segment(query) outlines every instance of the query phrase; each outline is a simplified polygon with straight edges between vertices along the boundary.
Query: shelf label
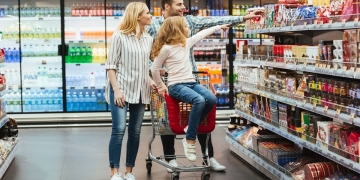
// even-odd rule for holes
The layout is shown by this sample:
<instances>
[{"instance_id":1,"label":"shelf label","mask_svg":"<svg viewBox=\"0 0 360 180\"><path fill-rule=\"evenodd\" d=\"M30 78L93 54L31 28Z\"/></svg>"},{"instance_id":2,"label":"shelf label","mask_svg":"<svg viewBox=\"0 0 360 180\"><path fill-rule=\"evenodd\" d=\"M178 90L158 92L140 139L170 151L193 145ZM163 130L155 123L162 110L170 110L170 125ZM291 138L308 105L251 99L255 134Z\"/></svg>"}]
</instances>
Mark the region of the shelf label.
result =
<instances>
[{"instance_id":1,"label":"shelf label","mask_svg":"<svg viewBox=\"0 0 360 180\"><path fill-rule=\"evenodd\" d=\"M105 63L101 63L101 66L105 66Z\"/></svg>"},{"instance_id":2,"label":"shelf label","mask_svg":"<svg viewBox=\"0 0 360 180\"><path fill-rule=\"evenodd\" d=\"M358 21L359 19L358 18L354 18L354 27L358 27Z\"/></svg>"},{"instance_id":3,"label":"shelf label","mask_svg":"<svg viewBox=\"0 0 360 180\"><path fill-rule=\"evenodd\" d=\"M329 106L324 106L324 113L327 113L328 107Z\"/></svg>"},{"instance_id":4,"label":"shelf label","mask_svg":"<svg viewBox=\"0 0 360 180\"><path fill-rule=\"evenodd\" d=\"M74 41L69 41L69 43L74 43Z\"/></svg>"},{"instance_id":5,"label":"shelf label","mask_svg":"<svg viewBox=\"0 0 360 180\"><path fill-rule=\"evenodd\" d=\"M58 87L58 89L62 89L62 87Z\"/></svg>"},{"instance_id":6,"label":"shelf label","mask_svg":"<svg viewBox=\"0 0 360 180\"><path fill-rule=\"evenodd\" d=\"M343 19L342 21L341 28L345 28L346 19Z\"/></svg>"},{"instance_id":7,"label":"shelf label","mask_svg":"<svg viewBox=\"0 0 360 180\"><path fill-rule=\"evenodd\" d=\"M47 88L43 87L40 87L41 90L45 90Z\"/></svg>"},{"instance_id":8,"label":"shelf label","mask_svg":"<svg viewBox=\"0 0 360 180\"><path fill-rule=\"evenodd\" d=\"M347 69L347 67L345 66L344 67L343 65L342 70L344 73Z\"/></svg>"},{"instance_id":9,"label":"shelf label","mask_svg":"<svg viewBox=\"0 0 360 180\"><path fill-rule=\"evenodd\" d=\"M350 70L350 72L354 72L355 71L355 67L351 67Z\"/></svg>"},{"instance_id":10,"label":"shelf label","mask_svg":"<svg viewBox=\"0 0 360 180\"><path fill-rule=\"evenodd\" d=\"M84 87L83 89L88 89L88 87Z\"/></svg>"},{"instance_id":11,"label":"shelf label","mask_svg":"<svg viewBox=\"0 0 360 180\"><path fill-rule=\"evenodd\" d=\"M83 43L83 40L80 40L79 43Z\"/></svg>"},{"instance_id":12,"label":"shelf label","mask_svg":"<svg viewBox=\"0 0 360 180\"><path fill-rule=\"evenodd\" d=\"M104 15L102 18L101 16L101 19L105 19Z\"/></svg>"},{"instance_id":13,"label":"shelf label","mask_svg":"<svg viewBox=\"0 0 360 180\"><path fill-rule=\"evenodd\" d=\"M95 87L91 87L90 89L97 89Z\"/></svg>"},{"instance_id":14,"label":"shelf label","mask_svg":"<svg viewBox=\"0 0 360 180\"><path fill-rule=\"evenodd\" d=\"M114 19L119 19L119 17L114 17Z\"/></svg>"},{"instance_id":15,"label":"shelf label","mask_svg":"<svg viewBox=\"0 0 360 180\"><path fill-rule=\"evenodd\" d=\"M75 64L75 66L80 66L82 64Z\"/></svg>"},{"instance_id":16,"label":"shelf label","mask_svg":"<svg viewBox=\"0 0 360 180\"><path fill-rule=\"evenodd\" d=\"M326 69L330 70L331 66L332 65L328 65L327 64Z\"/></svg>"},{"instance_id":17,"label":"shelf label","mask_svg":"<svg viewBox=\"0 0 360 180\"><path fill-rule=\"evenodd\" d=\"M70 89L75 89L75 87L70 87Z\"/></svg>"},{"instance_id":18,"label":"shelf label","mask_svg":"<svg viewBox=\"0 0 360 180\"><path fill-rule=\"evenodd\" d=\"M26 90L30 90L32 88L27 87L29 88L25 88Z\"/></svg>"},{"instance_id":19,"label":"shelf label","mask_svg":"<svg viewBox=\"0 0 360 180\"><path fill-rule=\"evenodd\" d=\"M38 20L43 20L43 17L39 17L41 18L38 18Z\"/></svg>"}]
</instances>

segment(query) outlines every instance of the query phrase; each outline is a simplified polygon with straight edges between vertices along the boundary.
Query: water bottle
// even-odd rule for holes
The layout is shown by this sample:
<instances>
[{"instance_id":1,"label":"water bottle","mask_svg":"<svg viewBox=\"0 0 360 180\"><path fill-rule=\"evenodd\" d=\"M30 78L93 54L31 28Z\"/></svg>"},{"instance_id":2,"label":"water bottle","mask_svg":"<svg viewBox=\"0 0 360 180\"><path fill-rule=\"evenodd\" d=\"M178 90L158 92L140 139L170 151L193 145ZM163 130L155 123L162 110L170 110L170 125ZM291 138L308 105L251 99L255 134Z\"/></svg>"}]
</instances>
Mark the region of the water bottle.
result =
<instances>
[{"instance_id":1,"label":"water bottle","mask_svg":"<svg viewBox=\"0 0 360 180\"><path fill-rule=\"evenodd\" d=\"M92 92L90 99L91 105L91 111L96 111L97 109L97 98L95 94L95 92Z\"/></svg>"},{"instance_id":2,"label":"water bottle","mask_svg":"<svg viewBox=\"0 0 360 180\"><path fill-rule=\"evenodd\" d=\"M6 104L8 112L13 112L13 100L12 97L13 99L12 92L9 92L6 96Z\"/></svg>"},{"instance_id":3,"label":"water bottle","mask_svg":"<svg viewBox=\"0 0 360 180\"><path fill-rule=\"evenodd\" d=\"M3 48L5 55L5 62L8 63L9 61L9 55L10 55L7 51L5 47Z\"/></svg>"},{"instance_id":4,"label":"water bottle","mask_svg":"<svg viewBox=\"0 0 360 180\"><path fill-rule=\"evenodd\" d=\"M29 95L28 97L29 92L28 91L24 91L22 92L23 96L23 112L30 112L29 107L30 107L28 103L28 101Z\"/></svg>"},{"instance_id":5,"label":"water bottle","mask_svg":"<svg viewBox=\"0 0 360 180\"><path fill-rule=\"evenodd\" d=\"M81 58L81 51L80 47L77 47L75 53L75 58L73 60L74 63L76 63L80 62Z\"/></svg>"},{"instance_id":6,"label":"water bottle","mask_svg":"<svg viewBox=\"0 0 360 180\"><path fill-rule=\"evenodd\" d=\"M50 112L54 112L55 110L55 106L57 105L54 98L54 94L53 91L51 91L47 93L47 99L48 111Z\"/></svg>"},{"instance_id":7,"label":"water bottle","mask_svg":"<svg viewBox=\"0 0 360 180\"><path fill-rule=\"evenodd\" d=\"M88 92L85 93L84 101L85 103L84 102L85 107L85 111L90 111L91 109L91 101L90 96Z\"/></svg>"},{"instance_id":8,"label":"water bottle","mask_svg":"<svg viewBox=\"0 0 360 180\"><path fill-rule=\"evenodd\" d=\"M14 62L19 63L20 61L20 49L18 49L14 48L15 53L15 57L16 61Z\"/></svg>"},{"instance_id":9,"label":"water bottle","mask_svg":"<svg viewBox=\"0 0 360 180\"><path fill-rule=\"evenodd\" d=\"M58 90L57 93L58 94L57 97L57 101L58 103L57 102L58 106L57 111L62 111L63 107L63 91L62 90Z\"/></svg>"},{"instance_id":10,"label":"water bottle","mask_svg":"<svg viewBox=\"0 0 360 180\"><path fill-rule=\"evenodd\" d=\"M89 46L86 51L87 59L87 61L85 62L90 63L92 62L92 48Z\"/></svg>"},{"instance_id":11,"label":"water bottle","mask_svg":"<svg viewBox=\"0 0 360 180\"><path fill-rule=\"evenodd\" d=\"M14 112L21 112L21 105L22 107L21 96L20 91L16 92L14 92Z\"/></svg>"},{"instance_id":12,"label":"water bottle","mask_svg":"<svg viewBox=\"0 0 360 180\"><path fill-rule=\"evenodd\" d=\"M73 107L72 111L79 111L79 102L78 97L76 93L77 92L73 92L72 99L73 106L71 107Z\"/></svg>"},{"instance_id":13,"label":"water bottle","mask_svg":"<svg viewBox=\"0 0 360 180\"><path fill-rule=\"evenodd\" d=\"M71 96L70 92L67 92L66 97L66 101L67 111L73 111L73 104L72 100L73 100Z\"/></svg>"},{"instance_id":14,"label":"water bottle","mask_svg":"<svg viewBox=\"0 0 360 180\"><path fill-rule=\"evenodd\" d=\"M29 96L30 94L30 101L29 99L30 103L30 107L31 105L30 110L32 112L36 112L37 110L36 111L37 106L36 108L36 101L35 103L36 99L35 94L37 94L33 92L35 91L30 91Z\"/></svg>"},{"instance_id":15,"label":"water bottle","mask_svg":"<svg viewBox=\"0 0 360 180\"><path fill-rule=\"evenodd\" d=\"M81 86L82 84L82 79L81 75L76 75L75 78L75 86Z\"/></svg>"},{"instance_id":16,"label":"water bottle","mask_svg":"<svg viewBox=\"0 0 360 180\"><path fill-rule=\"evenodd\" d=\"M42 72L43 84L44 82L43 86L48 86L49 80L46 67L44 67Z\"/></svg>"},{"instance_id":17,"label":"water bottle","mask_svg":"<svg viewBox=\"0 0 360 180\"><path fill-rule=\"evenodd\" d=\"M42 76L42 72L41 67L38 67L37 74L37 83L39 87L42 87L42 83L43 81Z\"/></svg>"},{"instance_id":18,"label":"water bottle","mask_svg":"<svg viewBox=\"0 0 360 180\"><path fill-rule=\"evenodd\" d=\"M96 99L97 97L96 102L96 109L99 110L103 110L102 103L102 95L101 90L98 90L97 96Z\"/></svg>"},{"instance_id":19,"label":"water bottle","mask_svg":"<svg viewBox=\"0 0 360 180\"><path fill-rule=\"evenodd\" d=\"M222 93L221 92L220 88L217 88L216 91L216 99L217 97L216 105L219 106L220 106L220 100L221 98L220 97Z\"/></svg>"},{"instance_id":20,"label":"water bottle","mask_svg":"<svg viewBox=\"0 0 360 180\"><path fill-rule=\"evenodd\" d=\"M80 62L82 63L86 63L87 61L87 50L85 46L81 48L81 55Z\"/></svg>"},{"instance_id":21,"label":"water bottle","mask_svg":"<svg viewBox=\"0 0 360 180\"><path fill-rule=\"evenodd\" d=\"M79 108L78 110L81 111L85 111L85 99L83 93L84 92L80 92L78 96Z\"/></svg>"},{"instance_id":22,"label":"water bottle","mask_svg":"<svg viewBox=\"0 0 360 180\"><path fill-rule=\"evenodd\" d=\"M12 52L11 48L7 48L9 49L5 52L8 54L8 63L12 63L13 61L13 50Z\"/></svg>"}]
</instances>

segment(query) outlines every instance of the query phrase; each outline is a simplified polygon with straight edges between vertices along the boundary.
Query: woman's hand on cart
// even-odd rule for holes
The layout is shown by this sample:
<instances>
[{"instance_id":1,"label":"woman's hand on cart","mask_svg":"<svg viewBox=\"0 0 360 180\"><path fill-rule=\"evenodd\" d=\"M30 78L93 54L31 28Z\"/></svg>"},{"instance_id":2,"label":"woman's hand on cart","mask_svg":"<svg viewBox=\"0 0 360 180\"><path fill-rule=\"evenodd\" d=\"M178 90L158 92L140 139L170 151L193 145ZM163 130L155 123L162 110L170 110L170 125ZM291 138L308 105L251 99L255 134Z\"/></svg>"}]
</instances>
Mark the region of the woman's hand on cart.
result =
<instances>
[{"instance_id":1,"label":"woman's hand on cart","mask_svg":"<svg viewBox=\"0 0 360 180\"><path fill-rule=\"evenodd\" d=\"M157 91L157 87L155 82L151 79L150 81L150 85L153 89L153 90Z\"/></svg>"},{"instance_id":2,"label":"woman's hand on cart","mask_svg":"<svg viewBox=\"0 0 360 180\"><path fill-rule=\"evenodd\" d=\"M160 97L165 98L165 94L168 94L168 89L166 88L163 90L159 90L158 93Z\"/></svg>"},{"instance_id":3,"label":"woman's hand on cart","mask_svg":"<svg viewBox=\"0 0 360 180\"><path fill-rule=\"evenodd\" d=\"M117 106L121 107L121 108L125 106L125 99L123 93L119 90L121 89L117 89L115 90L114 91L114 104Z\"/></svg>"}]
</instances>

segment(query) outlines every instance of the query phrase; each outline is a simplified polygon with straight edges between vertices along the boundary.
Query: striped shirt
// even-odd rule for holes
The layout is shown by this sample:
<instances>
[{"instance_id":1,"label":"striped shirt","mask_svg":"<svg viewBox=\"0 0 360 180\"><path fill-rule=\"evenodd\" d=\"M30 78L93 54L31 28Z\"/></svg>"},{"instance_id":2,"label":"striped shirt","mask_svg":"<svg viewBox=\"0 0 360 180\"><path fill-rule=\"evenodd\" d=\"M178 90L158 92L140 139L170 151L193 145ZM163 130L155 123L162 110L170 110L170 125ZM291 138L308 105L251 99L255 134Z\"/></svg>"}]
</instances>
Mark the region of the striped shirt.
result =
<instances>
[{"instance_id":1,"label":"striped shirt","mask_svg":"<svg viewBox=\"0 0 360 180\"><path fill-rule=\"evenodd\" d=\"M116 31L112 36L110 42L108 57L105 64L105 69L112 69L116 70L116 76L117 84L121 91L124 95L125 101L132 104L138 104L140 100L140 96L141 94L142 104L150 104L150 86L149 65L150 54L153 42L153 38L149 35L147 33L143 33L140 39L137 38L134 33L128 34L124 34L118 31ZM109 104L110 100L110 92L109 94L110 86L110 80L108 76L106 91L106 100Z\"/></svg>"},{"instance_id":2,"label":"striped shirt","mask_svg":"<svg viewBox=\"0 0 360 180\"><path fill-rule=\"evenodd\" d=\"M223 17L205 18L197 16L187 15L189 16L185 16L187 24L187 25L190 29L189 34L190 32L190 37L196 34L196 31L199 31L204 28L211 27L218 25L228 24L239 23L243 22L243 16L227 16ZM164 20L163 16L160 17L160 18L153 21L151 25L147 27L147 32L155 39L157 36L158 31ZM197 66L195 60L193 49L192 47L190 50L190 61L193 71L198 71ZM151 60L149 66L153 64L152 63Z\"/></svg>"}]
</instances>

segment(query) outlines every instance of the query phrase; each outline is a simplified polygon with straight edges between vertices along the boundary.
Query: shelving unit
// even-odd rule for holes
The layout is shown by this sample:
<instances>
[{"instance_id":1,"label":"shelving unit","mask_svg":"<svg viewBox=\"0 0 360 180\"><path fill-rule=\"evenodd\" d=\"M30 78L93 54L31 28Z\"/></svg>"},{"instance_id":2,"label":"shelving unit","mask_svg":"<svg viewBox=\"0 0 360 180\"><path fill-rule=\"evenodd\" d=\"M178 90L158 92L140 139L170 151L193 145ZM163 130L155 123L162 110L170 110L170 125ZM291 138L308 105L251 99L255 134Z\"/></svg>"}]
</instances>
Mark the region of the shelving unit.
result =
<instances>
[{"instance_id":1,"label":"shelving unit","mask_svg":"<svg viewBox=\"0 0 360 180\"><path fill-rule=\"evenodd\" d=\"M276 168L271 165L263 159L253 152L249 150L233 139L231 136L227 135L226 137L226 141L230 144L230 150L239 156L255 168L271 179L289 180L293 180L294 179L290 177L283 172Z\"/></svg>"},{"instance_id":2,"label":"shelving unit","mask_svg":"<svg viewBox=\"0 0 360 180\"><path fill-rule=\"evenodd\" d=\"M10 165L11 163L14 159L19 147L19 143L17 143L12 149L10 153L7 157L3 163L0 167L0 177L1 179Z\"/></svg>"},{"instance_id":3,"label":"shelving unit","mask_svg":"<svg viewBox=\"0 0 360 180\"><path fill-rule=\"evenodd\" d=\"M330 159L335 162L344 166L345 167L358 173L360 173L360 164L332 152L326 149L320 147L308 141L306 141L286 131L282 130L277 127L263 121L239 110L235 110L236 114L245 118L250 121L271 131L297 144L301 145L306 148L321 155Z\"/></svg>"}]
</instances>

